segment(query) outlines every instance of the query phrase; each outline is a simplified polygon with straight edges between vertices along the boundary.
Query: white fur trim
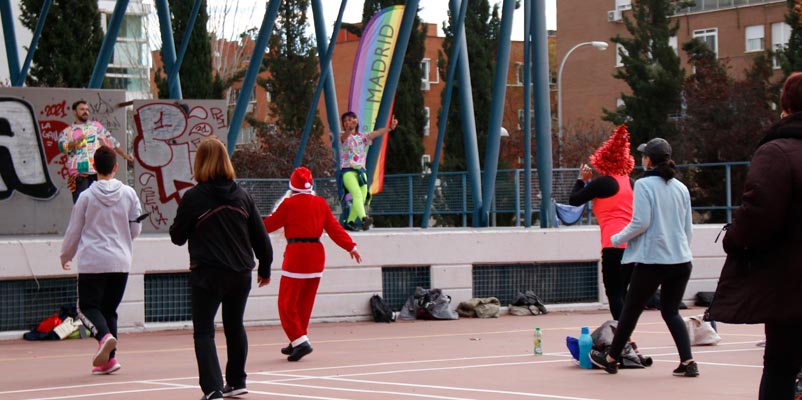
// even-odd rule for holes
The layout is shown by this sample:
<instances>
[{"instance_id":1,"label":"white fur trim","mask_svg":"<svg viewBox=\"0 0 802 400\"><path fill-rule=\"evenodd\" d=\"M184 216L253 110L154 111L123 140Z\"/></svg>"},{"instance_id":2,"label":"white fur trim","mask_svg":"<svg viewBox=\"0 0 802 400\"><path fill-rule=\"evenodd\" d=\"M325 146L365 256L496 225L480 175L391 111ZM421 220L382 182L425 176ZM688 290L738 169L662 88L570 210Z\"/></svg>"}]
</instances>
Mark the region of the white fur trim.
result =
<instances>
[{"instance_id":1,"label":"white fur trim","mask_svg":"<svg viewBox=\"0 0 802 400\"><path fill-rule=\"evenodd\" d=\"M292 341L291 344L294 347L296 347L304 343L305 342L309 342L308 336L304 335Z\"/></svg>"}]
</instances>

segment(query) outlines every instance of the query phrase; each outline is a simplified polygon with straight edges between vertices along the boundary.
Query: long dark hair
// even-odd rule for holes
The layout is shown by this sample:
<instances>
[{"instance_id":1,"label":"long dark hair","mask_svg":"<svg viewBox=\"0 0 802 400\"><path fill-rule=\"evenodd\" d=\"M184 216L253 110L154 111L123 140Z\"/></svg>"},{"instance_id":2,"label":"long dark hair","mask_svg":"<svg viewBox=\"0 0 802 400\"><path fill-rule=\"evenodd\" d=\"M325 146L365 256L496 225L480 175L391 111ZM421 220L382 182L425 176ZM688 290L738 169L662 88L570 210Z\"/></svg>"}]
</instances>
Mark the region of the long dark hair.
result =
<instances>
[{"instance_id":1,"label":"long dark hair","mask_svg":"<svg viewBox=\"0 0 802 400\"><path fill-rule=\"evenodd\" d=\"M675 162L669 158L654 165L651 171L653 174L658 176L665 180L666 182L675 177L677 172Z\"/></svg>"}]
</instances>

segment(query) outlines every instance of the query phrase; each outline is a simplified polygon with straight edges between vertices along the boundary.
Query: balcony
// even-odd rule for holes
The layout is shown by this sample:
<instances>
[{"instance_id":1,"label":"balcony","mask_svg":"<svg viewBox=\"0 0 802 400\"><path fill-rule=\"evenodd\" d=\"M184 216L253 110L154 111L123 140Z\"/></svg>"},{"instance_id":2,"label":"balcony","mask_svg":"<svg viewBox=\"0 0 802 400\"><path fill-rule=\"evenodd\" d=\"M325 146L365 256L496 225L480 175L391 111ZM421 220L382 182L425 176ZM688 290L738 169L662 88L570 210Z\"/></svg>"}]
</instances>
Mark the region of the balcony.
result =
<instances>
[{"instance_id":1,"label":"balcony","mask_svg":"<svg viewBox=\"0 0 802 400\"><path fill-rule=\"evenodd\" d=\"M691 13L705 12L733 8L763 4L778 3L785 3L785 0L695 0L695 5L691 7L686 7L678 9L675 15L681 15Z\"/></svg>"}]
</instances>

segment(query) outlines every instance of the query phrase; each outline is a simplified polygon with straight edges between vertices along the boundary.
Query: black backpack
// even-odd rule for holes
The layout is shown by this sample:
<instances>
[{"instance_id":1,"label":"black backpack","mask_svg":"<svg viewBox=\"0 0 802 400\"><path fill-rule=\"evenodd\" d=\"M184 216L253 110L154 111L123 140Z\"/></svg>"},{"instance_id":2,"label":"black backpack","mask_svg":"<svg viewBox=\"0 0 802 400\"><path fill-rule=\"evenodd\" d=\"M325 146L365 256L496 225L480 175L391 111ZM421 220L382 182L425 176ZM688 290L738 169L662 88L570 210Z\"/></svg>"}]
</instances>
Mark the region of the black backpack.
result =
<instances>
[{"instance_id":1,"label":"black backpack","mask_svg":"<svg viewBox=\"0 0 802 400\"><path fill-rule=\"evenodd\" d=\"M395 321L395 316L392 310L384 301L380 295L376 294L370 298L370 306L374 322L385 322L387 323Z\"/></svg>"}]
</instances>

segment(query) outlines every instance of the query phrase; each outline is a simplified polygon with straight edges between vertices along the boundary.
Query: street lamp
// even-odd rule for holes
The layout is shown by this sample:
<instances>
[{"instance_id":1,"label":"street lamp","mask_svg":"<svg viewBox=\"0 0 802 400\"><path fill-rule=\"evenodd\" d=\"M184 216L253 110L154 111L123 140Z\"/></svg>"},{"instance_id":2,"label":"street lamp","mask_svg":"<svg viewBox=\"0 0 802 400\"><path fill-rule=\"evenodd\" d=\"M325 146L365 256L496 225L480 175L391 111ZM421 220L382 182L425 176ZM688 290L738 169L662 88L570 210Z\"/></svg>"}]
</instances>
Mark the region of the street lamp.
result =
<instances>
[{"instance_id":1,"label":"street lamp","mask_svg":"<svg viewBox=\"0 0 802 400\"><path fill-rule=\"evenodd\" d=\"M600 51L605 51L608 47L608 43L603 41L591 41L589 42L583 42L578 44L573 47L566 53L561 62L558 73L558 129L558 167L561 167L562 155L562 144L563 140L562 131L563 127L562 120L562 91L561 87L562 79L562 74L565 63L567 59L573 51L582 46L587 45L591 45Z\"/></svg>"}]
</instances>

